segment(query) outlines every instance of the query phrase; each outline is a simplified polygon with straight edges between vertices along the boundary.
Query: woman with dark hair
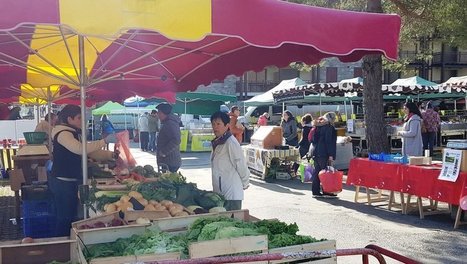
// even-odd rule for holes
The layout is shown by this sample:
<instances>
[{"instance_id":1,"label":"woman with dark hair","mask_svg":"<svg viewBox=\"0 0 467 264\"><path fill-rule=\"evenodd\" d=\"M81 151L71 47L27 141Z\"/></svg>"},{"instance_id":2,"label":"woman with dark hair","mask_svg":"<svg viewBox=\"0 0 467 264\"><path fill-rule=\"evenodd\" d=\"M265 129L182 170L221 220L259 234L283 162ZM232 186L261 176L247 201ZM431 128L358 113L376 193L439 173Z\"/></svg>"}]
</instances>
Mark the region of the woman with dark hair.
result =
<instances>
[{"instance_id":1,"label":"woman with dark hair","mask_svg":"<svg viewBox=\"0 0 467 264\"><path fill-rule=\"evenodd\" d=\"M101 120L101 138L106 138L110 135L114 136L115 130L115 129L112 123L108 118L106 114L103 114L101 117L100 122ZM103 148L107 150L109 149L109 148L108 144Z\"/></svg>"},{"instance_id":2,"label":"woman with dark hair","mask_svg":"<svg viewBox=\"0 0 467 264\"><path fill-rule=\"evenodd\" d=\"M301 158L303 158L308 152L310 145L309 137L308 136L312 128L312 122L313 120L311 115L309 114L305 114L301 119L303 129L302 130L302 135L301 139L299 143L299 150Z\"/></svg>"},{"instance_id":3,"label":"woman with dark hair","mask_svg":"<svg viewBox=\"0 0 467 264\"><path fill-rule=\"evenodd\" d=\"M235 210L240 210L242 206L242 201L244 198L244 190L248 189L249 183L250 173L240 144L230 131L229 126L231 119L227 113L219 111L213 114L210 118L215 138L211 143L212 147L211 162L212 160L212 181L213 191L224 196L226 201L224 206L228 211Z\"/></svg>"},{"instance_id":4,"label":"woman with dark hair","mask_svg":"<svg viewBox=\"0 0 467 264\"><path fill-rule=\"evenodd\" d=\"M289 110L285 110L283 114L283 118L281 124L282 129L283 133L283 138L284 136L287 145L295 147L298 146L298 138L297 127L297 123L294 116L293 115Z\"/></svg>"},{"instance_id":5,"label":"woman with dark hair","mask_svg":"<svg viewBox=\"0 0 467 264\"><path fill-rule=\"evenodd\" d=\"M415 103L411 102L408 102L404 104L403 110L405 114L403 130L397 133L402 137L402 154L409 156L423 156L423 143L421 131L422 125L422 115L419 109Z\"/></svg>"},{"instance_id":6,"label":"woman with dark hair","mask_svg":"<svg viewBox=\"0 0 467 264\"><path fill-rule=\"evenodd\" d=\"M440 117L438 113L433 109L433 104L430 100L426 105L426 109L422 114L425 131L422 131L423 147L424 150L429 149L431 157L433 155L433 151L436 140L438 129L440 125Z\"/></svg>"},{"instance_id":7,"label":"woman with dark hair","mask_svg":"<svg viewBox=\"0 0 467 264\"><path fill-rule=\"evenodd\" d=\"M59 125L55 126L52 131L53 143L54 148L53 153L53 163L50 177L48 183L55 203L56 223L55 236L69 236L72 221L77 221L78 195L78 187L82 182L83 178L82 171L82 165L81 118L81 107L74 105L66 105L59 114ZM100 140L87 143L87 152L88 156L96 160L111 160L117 157L113 152L101 150L108 143L105 139Z\"/></svg>"}]
</instances>

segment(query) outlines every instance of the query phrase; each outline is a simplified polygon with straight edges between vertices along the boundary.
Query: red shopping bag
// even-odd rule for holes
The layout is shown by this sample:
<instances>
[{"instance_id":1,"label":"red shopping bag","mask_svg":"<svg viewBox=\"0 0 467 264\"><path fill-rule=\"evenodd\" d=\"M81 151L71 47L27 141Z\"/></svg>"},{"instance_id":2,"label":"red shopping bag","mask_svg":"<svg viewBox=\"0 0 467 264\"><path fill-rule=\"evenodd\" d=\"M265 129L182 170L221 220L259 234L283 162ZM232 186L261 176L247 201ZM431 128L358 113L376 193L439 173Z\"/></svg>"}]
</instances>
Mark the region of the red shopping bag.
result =
<instances>
[{"instance_id":1,"label":"red shopping bag","mask_svg":"<svg viewBox=\"0 0 467 264\"><path fill-rule=\"evenodd\" d=\"M136 165L136 161L131 152L130 153L129 134L128 130L124 130L115 134L117 141L115 145L116 151L117 149L119 153L119 157L117 161L117 168L121 169L125 169L130 167L134 167Z\"/></svg>"},{"instance_id":2,"label":"red shopping bag","mask_svg":"<svg viewBox=\"0 0 467 264\"><path fill-rule=\"evenodd\" d=\"M323 192L332 193L338 193L342 191L343 172L335 170L333 167L327 167L329 168L320 171L318 176L320 180L323 191Z\"/></svg>"}]
</instances>

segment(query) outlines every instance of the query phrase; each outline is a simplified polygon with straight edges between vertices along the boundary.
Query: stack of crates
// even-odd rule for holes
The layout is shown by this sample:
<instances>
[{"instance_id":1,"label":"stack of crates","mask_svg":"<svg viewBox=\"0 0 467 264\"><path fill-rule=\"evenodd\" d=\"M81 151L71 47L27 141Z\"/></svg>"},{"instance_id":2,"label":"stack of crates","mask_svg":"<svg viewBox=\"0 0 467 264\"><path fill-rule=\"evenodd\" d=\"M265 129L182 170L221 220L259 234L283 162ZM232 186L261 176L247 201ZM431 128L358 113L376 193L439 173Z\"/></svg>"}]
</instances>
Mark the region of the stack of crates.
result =
<instances>
[{"instance_id":1,"label":"stack of crates","mask_svg":"<svg viewBox=\"0 0 467 264\"><path fill-rule=\"evenodd\" d=\"M52 196L49 191L47 185L26 185L21 188L22 198L23 228L24 237L41 238L54 237L55 223L56 223L54 206Z\"/></svg>"}]
</instances>

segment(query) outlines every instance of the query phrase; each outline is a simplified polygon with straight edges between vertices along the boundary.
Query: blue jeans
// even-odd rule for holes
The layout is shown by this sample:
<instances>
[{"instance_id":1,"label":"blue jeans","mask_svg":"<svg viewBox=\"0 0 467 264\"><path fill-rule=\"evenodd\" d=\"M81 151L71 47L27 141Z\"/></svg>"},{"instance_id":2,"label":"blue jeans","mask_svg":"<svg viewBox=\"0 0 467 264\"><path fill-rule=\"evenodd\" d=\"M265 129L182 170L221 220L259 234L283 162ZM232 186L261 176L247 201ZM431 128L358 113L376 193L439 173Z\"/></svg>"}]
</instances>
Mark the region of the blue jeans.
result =
<instances>
[{"instance_id":1,"label":"blue jeans","mask_svg":"<svg viewBox=\"0 0 467 264\"><path fill-rule=\"evenodd\" d=\"M149 132L149 137L148 150L150 151L154 151L155 153L156 149L156 144L157 136L157 132Z\"/></svg>"},{"instance_id":2,"label":"blue jeans","mask_svg":"<svg viewBox=\"0 0 467 264\"><path fill-rule=\"evenodd\" d=\"M429 149L431 157L433 155L433 151L436 140L437 134L436 132L428 132L426 133L422 133L423 147L424 150Z\"/></svg>"}]
</instances>

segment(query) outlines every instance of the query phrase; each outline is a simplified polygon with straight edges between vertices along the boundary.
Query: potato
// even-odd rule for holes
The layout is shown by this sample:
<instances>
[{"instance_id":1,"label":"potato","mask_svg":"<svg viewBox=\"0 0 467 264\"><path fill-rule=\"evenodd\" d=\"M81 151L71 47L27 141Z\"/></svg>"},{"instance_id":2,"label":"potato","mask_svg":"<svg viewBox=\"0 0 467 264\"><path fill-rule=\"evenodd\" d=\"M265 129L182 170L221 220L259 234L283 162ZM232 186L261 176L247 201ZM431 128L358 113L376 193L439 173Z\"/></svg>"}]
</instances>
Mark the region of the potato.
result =
<instances>
[{"instance_id":1,"label":"potato","mask_svg":"<svg viewBox=\"0 0 467 264\"><path fill-rule=\"evenodd\" d=\"M133 206L132 203L128 202L127 203L123 203L120 207L117 208L117 210L125 212L126 211L131 210L129 209L133 210Z\"/></svg>"},{"instance_id":2,"label":"potato","mask_svg":"<svg viewBox=\"0 0 467 264\"><path fill-rule=\"evenodd\" d=\"M166 207L172 204L173 204L173 202L168 200L163 200L159 203L162 205Z\"/></svg>"},{"instance_id":3,"label":"potato","mask_svg":"<svg viewBox=\"0 0 467 264\"><path fill-rule=\"evenodd\" d=\"M132 197L138 200L143 198L142 194L136 191L132 191L130 192L129 192L128 196L131 197Z\"/></svg>"},{"instance_id":4,"label":"potato","mask_svg":"<svg viewBox=\"0 0 467 264\"><path fill-rule=\"evenodd\" d=\"M167 211L166 207L165 207L161 205L157 206L155 206L155 211Z\"/></svg>"},{"instance_id":5,"label":"potato","mask_svg":"<svg viewBox=\"0 0 467 264\"><path fill-rule=\"evenodd\" d=\"M179 213L184 211L182 210L184 209L182 209L175 207L171 207L173 208L169 209L169 213L173 216L174 216Z\"/></svg>"},{"instance_id":6,"label":"potato","mask_svg":"<svg viewBox=\"0 0 467 264\"><path fill-rule=\"evenodd\" d=\"M122 203L127 203L130 199L131 198L127 195L123 195L120 199L120 201L124 202Z\"/></svg>"},{"instance_id":7,"label":"potato","mask_svg":"<svg viewBox=\"0 0 467 264\"><path fill-rule=\"evenodd\" d=\"M113 204L117 206L117 207L121 206L124 202L123 202L120 200L113 203Z\"/></svg>"},{"instance_id":8,"label":"potato","mask_svg":"<svg viewBox=\"0 0 467 264\"><path fill-rule=\"evenodd\" d=\"M168 206L168 208L169 210L173 208L175 208L183 210L185 208L181 205L176 203L174 203Z\"/></svg>"},{"instance_id":9,"label":"potato","mask_svg":"<svg viewBox=\"0 0 467 264\"><path fill-rule=\"evenodd\" d=\"M148 203L153 205L156 206L154 205L159 205L160 203L155 200L149 200Z\"/></svg>"},{"instance_id":10,"label":"potato","mask_svg":"<svg viewBox=\"0 0 467 264\"><path fill-rule=\"evenodd\" d=\"M22 239L21 244L32 243L34 243L34 239L30 237L26 237Z\"/></svg>"},{"instance_id":11,"label":"potato","mask_svg":"<svg viewBox=\"0 0 467 264\"><path fill-rule=\"evenodd\" d=\"M105 212L110 213L117 211L117 206L114 204L107 204L107 206L105 208Z\"/></svg>"},{"instance_id":12,"label":"potato","mask_svg":"<svg viewBox=\"0 0 467 264\"><path fill-rule=\"evenodd\" d=\"M149 204L145 206L144 211L156 211L156 209L154 205L150 204Z\"/></svg>"},{"instance_id":13,"label":"potato","mask_svg":"<svg viewBox=\"0 0 467 264\"><path fill-rule=\"evenodd\" d=\"M140 204L144 206L148 205L148 201L146 199L142 198L136 200L140 203Z\"/></svg>"}]
</instances>

